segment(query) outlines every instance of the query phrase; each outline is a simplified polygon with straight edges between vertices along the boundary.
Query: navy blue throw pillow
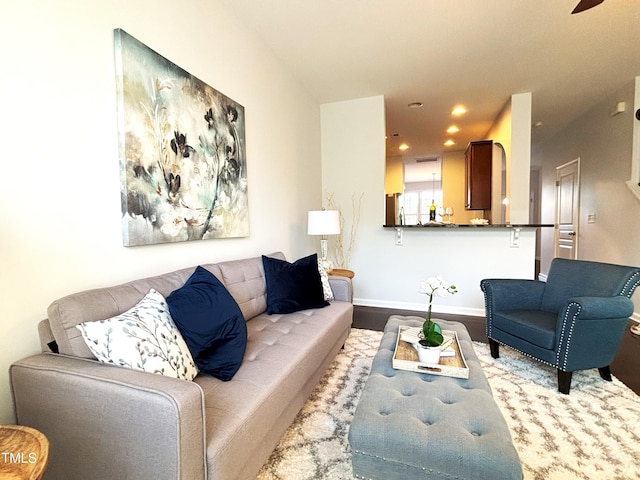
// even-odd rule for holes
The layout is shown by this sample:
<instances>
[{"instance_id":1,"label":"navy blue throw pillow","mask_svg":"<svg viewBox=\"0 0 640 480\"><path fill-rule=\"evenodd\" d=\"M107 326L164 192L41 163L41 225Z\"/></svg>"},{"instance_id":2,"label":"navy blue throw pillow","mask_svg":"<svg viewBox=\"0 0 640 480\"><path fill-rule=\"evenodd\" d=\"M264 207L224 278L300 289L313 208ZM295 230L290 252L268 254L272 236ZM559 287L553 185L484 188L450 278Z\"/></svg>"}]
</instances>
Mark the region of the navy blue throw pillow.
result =
<instances>
[{"instance_id":1,"label":"navy blue throw pillow","mask_svg":"<svg viewBox=\"0 0 640 480\"><path fill-rule=\"evenodd\" d=\"M230 380L240 367L245 352L247 340L247 331L246 324L238 304L220 281L210 272L199 265L184 286L172 292L166 299L172 317L187 345L199 370L225 381Z\"/></svg>"},{"instance_id":2,"label":"navy blue throw pillow","mask_svg":"<svg viewBox=\"0 0 640 480\"><path fill-rule=\"evenodd\" d=\"M278 259L262 256L263 265L265 273L267 297L267 313L272 314L277 313L284 314L312 308L319 308L329 305L325 300L320 275L318 270L317 253L306 257L302 258L293 263Z\"/></svg>"}]
</instances>

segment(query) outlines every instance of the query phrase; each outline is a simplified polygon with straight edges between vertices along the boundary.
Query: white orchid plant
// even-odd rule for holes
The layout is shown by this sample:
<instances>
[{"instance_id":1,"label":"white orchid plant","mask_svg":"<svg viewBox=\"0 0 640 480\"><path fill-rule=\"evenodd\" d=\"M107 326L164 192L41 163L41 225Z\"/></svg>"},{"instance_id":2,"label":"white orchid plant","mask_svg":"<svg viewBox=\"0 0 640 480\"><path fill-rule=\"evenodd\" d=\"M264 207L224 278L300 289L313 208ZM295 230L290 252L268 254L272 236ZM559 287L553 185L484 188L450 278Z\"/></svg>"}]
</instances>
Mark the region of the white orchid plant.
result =
<instances>
[{"instance_id":1,"label":"white orchid plant","mask_svg":"<svg viewBox=\"0 0 640 480\"><path fill-rule=\"evenodd\" d=\"M422 346L436 347L441 345L443 341L443 337L441 328L439 324L431 320L431 315L433 299L434 295L438 297L443 297L457 293L457 287L447 282L439 275L434 277L430 277L420 283L420 288L419 293L429 297L426 319L423 325L421 338L419 342Z\"/></svg>"}]
</instances>

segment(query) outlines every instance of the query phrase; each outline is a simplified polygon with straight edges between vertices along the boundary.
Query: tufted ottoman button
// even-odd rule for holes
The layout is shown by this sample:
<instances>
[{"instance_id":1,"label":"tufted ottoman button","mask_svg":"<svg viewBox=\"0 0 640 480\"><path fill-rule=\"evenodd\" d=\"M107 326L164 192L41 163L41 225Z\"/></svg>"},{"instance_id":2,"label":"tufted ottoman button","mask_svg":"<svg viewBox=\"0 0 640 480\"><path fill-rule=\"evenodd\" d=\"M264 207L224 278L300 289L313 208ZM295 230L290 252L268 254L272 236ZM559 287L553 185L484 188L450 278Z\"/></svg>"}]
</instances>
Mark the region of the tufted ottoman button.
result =
<instances>
[{"instance_id":1,"label":"tufted ottoman button","mask_svg":"<svg viewBox=\"0 0 640 480\"><path fill-rule=\"evenodd\" d=\"M439 321L444 329L456 330L470 370L469 380L392 369L391 365L392 349L395 345L399 325L421 326L423 320L416 317L402 317L392 316L386 326L380 349L373 360L370 375L361 394L349 431L354 477L384 480L417 478L519 480L523 479L523 472L506 423L492 396L488 382L478 362L465 326L457 322Z\"/></svg>"}]
</instances>

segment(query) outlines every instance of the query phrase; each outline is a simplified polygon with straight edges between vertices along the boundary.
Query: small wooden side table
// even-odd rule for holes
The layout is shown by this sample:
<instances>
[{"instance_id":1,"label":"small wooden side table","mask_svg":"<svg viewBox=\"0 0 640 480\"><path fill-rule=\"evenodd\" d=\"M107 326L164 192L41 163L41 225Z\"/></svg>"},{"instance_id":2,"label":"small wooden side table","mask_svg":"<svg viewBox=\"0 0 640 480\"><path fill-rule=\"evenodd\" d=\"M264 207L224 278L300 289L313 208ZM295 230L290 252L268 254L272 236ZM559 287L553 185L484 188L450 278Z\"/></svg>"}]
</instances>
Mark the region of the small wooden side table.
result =
<instances>
[{"instance_id":1,"label":"small wooden side table","mask_svg":"<svg viewBox=\"0 0 640 480\"><path fill-rule=\"evenodd\" d=\"M346 277L351 279L354 278L355 273L353 271L345 269L334 269L327 271L328 275L335 276L341 276Z\"/></svg>"},{"instance_id":2,"label":"small wooden side table","mask_svg":"<svg viewBox=\"0 0 640 480\"><path fill-rule=\"evenodd\" d=\"M0 425L0 478L4 479L27 480L40 480L44 474L48 461L49 441L43 434L34 428L18 425Z\"/></svg>"}]
</instances>

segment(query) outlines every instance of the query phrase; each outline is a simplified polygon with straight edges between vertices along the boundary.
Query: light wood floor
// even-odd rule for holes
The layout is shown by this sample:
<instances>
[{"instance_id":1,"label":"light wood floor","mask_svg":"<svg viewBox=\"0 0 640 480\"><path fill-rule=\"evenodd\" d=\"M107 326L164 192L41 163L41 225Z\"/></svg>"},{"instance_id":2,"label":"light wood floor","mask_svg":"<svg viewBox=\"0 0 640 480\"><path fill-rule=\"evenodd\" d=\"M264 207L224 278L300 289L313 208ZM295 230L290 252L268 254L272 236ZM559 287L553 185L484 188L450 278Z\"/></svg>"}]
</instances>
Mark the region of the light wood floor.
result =
<instances>
[{"instance_id":1,"label":"light wood floor","mask_svg":"<svg viewBox=\"0 0 640 480\"><path fill-rule=\"evenodd\" d=\"M640 336L634 335L627 329L611 367L611 372L637 394L640 395ZM424 317L424 312L420 312L359 306L355 306L353 327L358 328L382 331L390 315L412 315ZM438 313L434 316L447 320L459 321L465 325L471 337L475 341L486 342L485 323L484 317L454 315ZM633 324L630 320L629 326Z\"/></svg>"}]
</instances>

